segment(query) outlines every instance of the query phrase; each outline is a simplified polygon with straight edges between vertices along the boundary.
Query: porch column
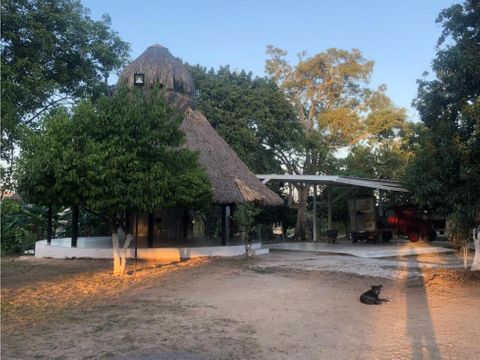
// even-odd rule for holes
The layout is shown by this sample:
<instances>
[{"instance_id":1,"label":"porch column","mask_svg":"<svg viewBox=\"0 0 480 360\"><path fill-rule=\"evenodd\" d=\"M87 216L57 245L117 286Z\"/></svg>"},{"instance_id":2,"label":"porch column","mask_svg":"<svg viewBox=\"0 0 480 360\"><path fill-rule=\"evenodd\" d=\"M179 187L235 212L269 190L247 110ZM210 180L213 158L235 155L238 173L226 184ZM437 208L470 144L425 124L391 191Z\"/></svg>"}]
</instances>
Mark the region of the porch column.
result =
<instances>
[{"instance_id":1,"label":"porch column","mask_svg":"<svg viewBox=\"0 0 480 360\"><path fill-rule=\"evenodd\" d=\"M50 204L48 208L48 212L47 227L47 244L49 245L51 244L52 234L52 205Z\"/></svg>"},{"instance_id":2,"label":"porch column","mask_svg":"<svg viewBox=\"0 0 480 360\"><path fill-rule=\"evenodd\" d=\"M317 205L316 201L317 189L317 185L315 184L313 184L313 241L316 242L317 240Z\"/></svg>"},{"instance_id":3,"label":"porch column","mask_svg":"<svg viewBox=\"0 0 480 360\"><path fill-rule=\"evenodd\" d=\"M221 225L222 223L221 232L221 245L223 246L227 245L227 243L229 236L229 223L227 211L229 206L227 205L221 205Z\"/></svg>"},{"instance_id":4,"label":"porch column","mask_svg":"<svg viewBox=\"0 0 480 360\"><path fill-rule=\"evenodd\" d=\"M147 237L148 247L151 248L153 247L154 229L154 215L153 213L149 213L148 216L148 226Z\"/></svg>"},{"instance_id":5,"label":"porch column","mask_svg":"<svg viewBox=\"0 0 480 360\"><path fill-rule=\"evenodd\" d=\"M77 241L79 233L79 205L73 205L72 208L72 232L71 243L71 247L77 247Z\"/></svg>"},{"instance_id":6,"label":"porch column","mask_svg":"<svg viewBox=\"0 0 480 360\"><path fill-rule=\"evenodd\" d=\"M328 228L329 230L332 229L332 185L328 186Z\"/></svg>"}]
</instances>

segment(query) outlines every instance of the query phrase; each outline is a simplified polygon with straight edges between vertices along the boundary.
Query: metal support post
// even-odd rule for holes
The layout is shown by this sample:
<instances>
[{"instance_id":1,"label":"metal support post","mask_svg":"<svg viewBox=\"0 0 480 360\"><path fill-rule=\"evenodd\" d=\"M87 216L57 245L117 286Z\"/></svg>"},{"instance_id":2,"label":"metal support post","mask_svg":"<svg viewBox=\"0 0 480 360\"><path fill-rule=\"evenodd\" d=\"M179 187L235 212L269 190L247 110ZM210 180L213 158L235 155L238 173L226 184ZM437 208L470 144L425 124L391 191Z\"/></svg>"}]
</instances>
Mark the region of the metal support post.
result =
<instances>
[{"instance_id":1,"label":"metal support post","mask_svg":"<svg viewBox=\"0 0 480 360\"><path fill-rule=\"evenodd\" d=\"M328 228L329 230L332 229L332 185L328 186Z\"/></svg>"},{"instance_id":2,"label":"metal support post","mask_svg":"<svg viewBox=\"0 0 480 360\"><path fill-rule=\"evenodd\" d=\"M316 201L317 191L317 186L315 183L313 186L313 241L316 242L317 240L317 205Z\"/></svg>"}]
</instances>

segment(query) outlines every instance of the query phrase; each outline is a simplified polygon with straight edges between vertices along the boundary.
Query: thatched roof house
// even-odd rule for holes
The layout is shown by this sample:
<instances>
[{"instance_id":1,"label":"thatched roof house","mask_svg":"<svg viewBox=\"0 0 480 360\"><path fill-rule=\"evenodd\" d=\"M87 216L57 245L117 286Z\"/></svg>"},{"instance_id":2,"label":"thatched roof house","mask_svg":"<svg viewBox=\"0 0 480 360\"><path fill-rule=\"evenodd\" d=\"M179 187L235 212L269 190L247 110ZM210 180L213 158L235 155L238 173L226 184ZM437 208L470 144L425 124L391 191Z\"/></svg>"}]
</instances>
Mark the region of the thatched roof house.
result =
<instances>
[{"instance_id":1,"label":"thatched roof house","mask_svg":"<svg viewBox=\"0 0 480 360\"><path fill-rule=\"evenodd\" d=\"M124 70L119 79L119 83L123 83L130 87L134 86L133 81L135 73L143 73L145 77L145 88L151 87L156 84L162 84L167 91L167 101L185 116L181 126L186 136L186 147L199 152L199 164L205 169L214 189L213 203L224 204L254 202L265 205L275 206L283 204L282 199L259 180L217 132L213 128L203 114L195 109L192 97L195 90L192 76L179 60L172 55L167 48L160 45L152 45Z\"/></svg>"},{"instance_id":2,"label":"thatched roof house","mask_svg":"<svg viewBox=\"0 0 480 360\"><path fill-rule=\"evenodd\" d=\"M145 74L145 86L148 88L160 83L168 90L183 94L190 96L194 95L194 83L190 73L181 62L172 55L168 49L158 44L156 44L147 48L140 56L124 69L119 80L126 84L129 87L134 87L134 73L141 73Z\"/></svg>"}]
</instances>

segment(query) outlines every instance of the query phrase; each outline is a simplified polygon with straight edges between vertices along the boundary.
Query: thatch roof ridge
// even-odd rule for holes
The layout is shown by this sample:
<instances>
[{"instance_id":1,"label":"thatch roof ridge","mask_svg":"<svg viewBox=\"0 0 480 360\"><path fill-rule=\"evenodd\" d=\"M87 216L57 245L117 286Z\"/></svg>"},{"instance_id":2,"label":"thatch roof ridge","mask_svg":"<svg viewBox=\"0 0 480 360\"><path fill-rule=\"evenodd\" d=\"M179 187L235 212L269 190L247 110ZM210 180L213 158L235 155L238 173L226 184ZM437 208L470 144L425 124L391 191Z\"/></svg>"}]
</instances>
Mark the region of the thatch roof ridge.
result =
<instances>
[{"instance_id":1,"label":"thatch roof ridge","mask_svg":"<svg viewBox=\"0 0 480 360\"><path fill-rule=\"evenodd\" d=\"M134 74L139 73L145 74L145 87L150 88L157 84L163 85L166 90L190 95L194 95L194 83L191 74L181 62L171 54L167 48L159 44L156 44L149 47L136 59L125 68L118 80L118 84L124 84L130 88L134 86L133 82Z\"/></svg>"},{"instance_id":2,"label":"thatch roof ridge","mask_svg":"<svg viewBox=\"0 0 480 360\"><path fill-rule=\"evenodd\" d=\"M276 206L283 204L283 200L265 185L250 171L246 165L230 147L226 142L213 128L207 119L200 111L188 109L185 113L185 117L181 125L181 130L185 133L186 141L186 147L192 150L199 152L199 163L201 167L205 169L214 190L213 202L219 204L254 202L265 205Z\"/></svg>"}]
</instances>

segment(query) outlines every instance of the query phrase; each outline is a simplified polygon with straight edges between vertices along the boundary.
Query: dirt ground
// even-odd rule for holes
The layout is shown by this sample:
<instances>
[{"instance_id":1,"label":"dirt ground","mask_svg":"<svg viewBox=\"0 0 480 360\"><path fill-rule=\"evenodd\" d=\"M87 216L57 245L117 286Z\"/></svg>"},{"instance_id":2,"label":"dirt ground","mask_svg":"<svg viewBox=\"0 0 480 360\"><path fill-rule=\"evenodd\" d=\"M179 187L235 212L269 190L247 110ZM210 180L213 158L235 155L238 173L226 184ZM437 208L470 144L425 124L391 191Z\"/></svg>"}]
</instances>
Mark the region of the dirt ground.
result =
<instances>
[{"instance_id":1,"label":"dirt ground","mask_svg":"<svg viewBox=\"0 0 480 360\"><path fill-rule=\"evenodd\" d=\"M290 255L280 252L249 259L198 259L170 264L140 263L135 279L132 274L120 279L110 274L112 262L99 260L74 260L2 259L2 359L285 359L478 359L480 352L480 276L465 273L460 270L424 269L420 275L390 279L340 272L290 267L286 263ZM392 302L379 306L362 305L358 296L373 284L384 284L383 297L392 298ZM454 260L451 255L436 255L435 259L450 263ZM319 260L332 261L333 256L317 255ZM422 256L423 261L428 262L428 256ZM406 259L398 259L400 264Z\"/></svg>"}]
</instances>

